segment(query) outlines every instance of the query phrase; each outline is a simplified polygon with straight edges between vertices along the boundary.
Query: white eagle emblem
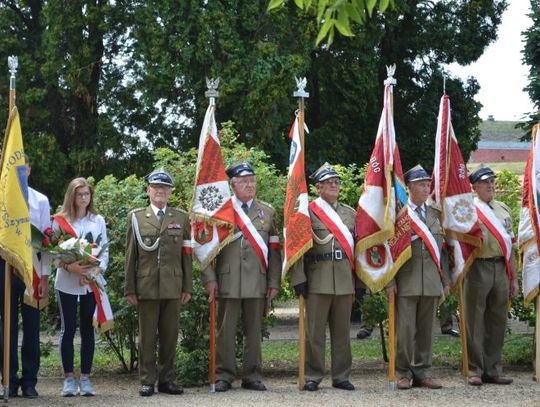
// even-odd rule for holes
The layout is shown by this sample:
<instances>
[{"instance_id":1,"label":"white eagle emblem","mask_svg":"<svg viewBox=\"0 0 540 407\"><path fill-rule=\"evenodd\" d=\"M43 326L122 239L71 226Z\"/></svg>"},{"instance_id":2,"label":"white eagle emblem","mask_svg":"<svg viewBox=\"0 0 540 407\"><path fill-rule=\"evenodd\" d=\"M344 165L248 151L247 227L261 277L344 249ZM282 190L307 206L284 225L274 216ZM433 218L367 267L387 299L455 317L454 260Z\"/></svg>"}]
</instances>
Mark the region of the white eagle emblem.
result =
<instances>
[{"instance_id":1,"label":"white eagle emblem","mask_svg":"<svg viewBox=\"0 0 540 407\"><path fill-rule=\"evenodd\" d=\"M461 199L456 202L452 208L452 213L455 219L460 223L467 223L472 221L473 217L474 211L469 201Z\"/></svg>"}]
</instances>

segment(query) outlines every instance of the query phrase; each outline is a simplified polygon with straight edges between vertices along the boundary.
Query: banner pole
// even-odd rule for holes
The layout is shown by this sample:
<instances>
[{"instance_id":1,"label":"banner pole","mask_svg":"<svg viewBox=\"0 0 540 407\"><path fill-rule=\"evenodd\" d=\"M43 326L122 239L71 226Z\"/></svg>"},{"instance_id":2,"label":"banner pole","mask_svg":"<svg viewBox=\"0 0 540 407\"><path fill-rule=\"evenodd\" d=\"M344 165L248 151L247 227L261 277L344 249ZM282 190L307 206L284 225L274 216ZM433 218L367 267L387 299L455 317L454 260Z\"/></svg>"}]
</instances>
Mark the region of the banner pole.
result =
<instances>
[{"instance_id":1,"label":"banner pole","mask_svg":"<svg viewBox=\"0 0 540 407\"><path fill-rule=\"evenodd\" d=\"M303 295L299 295L299 302L298 326L299 332L299 357L298 364L299 362L298 384L299 390L303 390L305 383L305 299ZM295 78L297 88L293 95L293 96L298 98L299 107L298 110L298 130L301 143L304 147L304 126L305 128L304 113L305 106L304 103L304 99L309 97L309 92L304 91L307 84L307 80L305 77Z\"/></svg>"},{"instance_id":2,"label":"banner pole","mask_svg":"<svg viewBox=\"0 0 540 407\"><path fill-rule=\"evenodd\" d=\"M536 349L535 362L535 375L534 380L540 383L540 292L536 298L536 314L535 337Z\"/></svg>"},{"instance_id":3,"label":"banner pole","mask_svg":"<svg viewBox=\"0 0 540 407\"><path fill-rule=\"evenodd\" d=\"M388 342L389 354L388 377L388 386L389 390L395 390L396 386L395 363L395 292L392 292L388 298L389 302Z\"/></svg>"},{"instance_id":4,"label":"banner pole","mask_svg":"<svg viewBox=\"0 0 540 407\"><path fill-rule=\"evenodd\" d=\"M459 309L460 319L459 317L460 334L462 353L462 374L466 380L469 374L468 363L467 339L466 320L465 312L464 291L464 275L458 284L459 290Z\"/></svg>"},{"instance_id":5,"label":"banner pole","mask_svg":"<svg viewBox=\"0 0 540 407\"><path fill-rule=\"evenodd\" d=\"M9 398L10 373L10 349L11 345L10 341L11 337L11 274L13 270L11 265L6 262L5 264L4 293L4 307L3 336L4 345L3 354L3 366L4 402L8 402ZM8 117L15 106L16 92L16 73L18 66L18 58L15 56L8 56L8 65L10 73L9 107Z\"/></svg>"},{"instance_id":6,"label":"banner pole","mask_svg":"<svg viewBox=\"0 0 540 407\"><path fill-rule=\"evenodd\" d=\"M210 393L215 393L216 373L216 343L215 320L216 304L216 300L215 295L213 299L210 303L210 316L209 327L210 331L209 340L210 353L209 374L210 389Z\"/></svg>"}]
</instances>

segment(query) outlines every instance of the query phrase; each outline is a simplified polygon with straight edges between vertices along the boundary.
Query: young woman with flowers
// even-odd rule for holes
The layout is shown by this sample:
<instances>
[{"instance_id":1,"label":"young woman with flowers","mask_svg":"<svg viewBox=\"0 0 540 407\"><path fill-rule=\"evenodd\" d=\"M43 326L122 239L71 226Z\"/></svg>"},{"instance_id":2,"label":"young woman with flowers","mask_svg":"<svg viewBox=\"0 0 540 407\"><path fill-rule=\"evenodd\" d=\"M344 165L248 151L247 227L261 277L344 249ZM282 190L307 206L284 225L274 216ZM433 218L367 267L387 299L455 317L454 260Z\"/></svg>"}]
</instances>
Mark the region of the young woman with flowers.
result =
<instances>
[{"instance_id":1,"label":"young woman with flowers","mask_svg":"<svg viewBox=\"0 0 540 407\"><path fill-rule=\"evenodd\" d=\"M96 297L95 293L97 284L105 285L102 273L106 270L108 263L108 252L105 248L99 256L99 261L92 264L86 258L69 263L60 260L57 267L55 286L61 318L60 349L62 362L65 378L62 392L63 396L74 396L79 393L83 396L92 396L96 393L89 380L93 359L95 344L93 321L93 316L96 309ZM106 248L108 240L104 218L98 214L93 204L93 191L92 187L85 178L76 178L69 183L60 212L53 216L53 229L60 230L64 233L87 241ZM74 375L73 363L74 357L74 346L73 341L76 328L77 304L79 304L79 321L81 341L80 355L81 373L78 387Z\"/></svg>"}]
</instances>

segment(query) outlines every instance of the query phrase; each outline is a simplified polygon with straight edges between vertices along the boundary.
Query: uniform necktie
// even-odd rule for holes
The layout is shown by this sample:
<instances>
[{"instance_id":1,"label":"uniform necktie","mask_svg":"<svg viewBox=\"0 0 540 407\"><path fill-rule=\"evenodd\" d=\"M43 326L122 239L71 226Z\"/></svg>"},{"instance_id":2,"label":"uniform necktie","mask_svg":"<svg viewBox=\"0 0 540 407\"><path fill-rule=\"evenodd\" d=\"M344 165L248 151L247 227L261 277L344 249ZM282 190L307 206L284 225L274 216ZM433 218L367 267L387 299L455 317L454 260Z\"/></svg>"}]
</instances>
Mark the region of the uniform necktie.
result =
<instances>
[{"instance_id":1,"label":"uniform necktie","mask_svg":"<svg viewBox=\"0 0 540 407\"><path fill-rule=\"evenodd\" d=\"M415 210L419 216L423 223L424 221L424 224L426 220L424 215L424 211L422 210L422 206L417 206Z\"/></svg>"},{"instance_id":2,"label":"uniform necktie","mask_svg":"<svg viewBox=\"0 0 540 407\"><path fill-rule=\"evenodd\" d=\"M160 222L161 223L162 223L164 216L165 215L163 210L161 209L159 209L157 213L157 217Z\"/></svg>"},{"instance_id":3,"label":"uniform necktie","mask_svg":"<svg viewBox=\"0 0 540 407\"><path fill-rule=\"evenodd\" d=\"M247 213L248 215L249 208L247 204L248 203L243 203L242 206L242 208L246 215Z\"/></svg>"}]
</instances>

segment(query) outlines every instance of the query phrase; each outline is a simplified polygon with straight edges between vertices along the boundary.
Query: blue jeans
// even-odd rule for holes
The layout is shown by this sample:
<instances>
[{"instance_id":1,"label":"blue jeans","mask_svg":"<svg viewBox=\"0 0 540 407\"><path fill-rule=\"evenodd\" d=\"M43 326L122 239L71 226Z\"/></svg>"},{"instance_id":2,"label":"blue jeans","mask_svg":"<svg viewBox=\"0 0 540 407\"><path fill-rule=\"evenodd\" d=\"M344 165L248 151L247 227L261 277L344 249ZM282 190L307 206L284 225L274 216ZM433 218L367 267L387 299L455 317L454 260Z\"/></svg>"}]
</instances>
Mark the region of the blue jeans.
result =
<instances>
[{"instance_id":1,"label":"blue jeans","mask_svg":"<svg viewBox=\"0 0 540 407\"><path fill-rule=\"evenodd\" d=\"M95 299L92 292L82 295L75 295L69 294L56 290L61 319L60 348L62 362L64 373L73 373L74 347L74 338L77 320L77 301L80 305L79 320L79 325L81 340L80 356L81 370L81 374L90 374L92 366L95 344L93 321L93 316L96 305Z\"/></svg>"}]
</instances>

